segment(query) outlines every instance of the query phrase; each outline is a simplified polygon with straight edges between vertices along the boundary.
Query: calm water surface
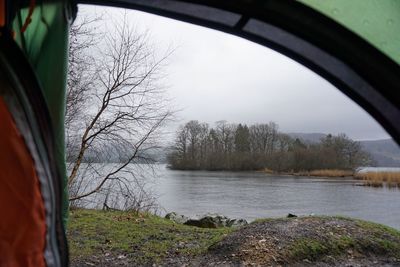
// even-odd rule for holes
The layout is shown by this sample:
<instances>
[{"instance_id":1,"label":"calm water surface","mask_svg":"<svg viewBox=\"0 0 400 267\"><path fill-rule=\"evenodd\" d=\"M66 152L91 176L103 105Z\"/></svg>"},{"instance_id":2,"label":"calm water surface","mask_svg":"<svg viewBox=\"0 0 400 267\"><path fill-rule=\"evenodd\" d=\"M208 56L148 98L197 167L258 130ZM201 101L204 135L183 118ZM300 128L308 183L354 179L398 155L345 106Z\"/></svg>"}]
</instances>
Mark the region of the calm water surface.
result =
<instances>
[{"instance_id":1,"label":"calm water surface","mask_svg":"<svg viewBox=\"0 0 400 267\"><path fill-rule=\"evenodd\" d=\"M221 214L234 218L243 218L250 220L266 217L281 217L291 213L299 215L343 215L377 222L400 229L400 190L355 186L360 182L349 178L316 178L285 176L269 176L261 173L247 172L216 172L194 171L177 171L169 170L164 166L160 166L161 177L157 181L156 190L160 196L160 203L167 213L172 211L189 216L201 215L208 212Z\"/></svg>"}]
</instances>

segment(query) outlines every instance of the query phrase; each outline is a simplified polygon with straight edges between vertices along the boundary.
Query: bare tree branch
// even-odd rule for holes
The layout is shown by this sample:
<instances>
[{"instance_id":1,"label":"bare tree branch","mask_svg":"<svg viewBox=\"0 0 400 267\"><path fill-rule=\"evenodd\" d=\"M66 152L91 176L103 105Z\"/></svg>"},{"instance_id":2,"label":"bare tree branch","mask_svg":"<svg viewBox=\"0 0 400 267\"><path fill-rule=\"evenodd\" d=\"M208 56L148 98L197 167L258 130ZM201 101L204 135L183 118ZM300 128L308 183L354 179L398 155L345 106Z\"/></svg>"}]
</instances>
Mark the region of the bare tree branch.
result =
<instances>
[{"instance_id":1,"label":"bare tree branch","mask_svg":"<svg viewBox=\"0 0 400 267\"><path fill-rule=\"evenodd\" d=\"M78 25L72 26L71 38L75 38L75 44L70 49L71 58L70 67L71 82L68 87L69 101L67 105L67 137L71 144L69 148L68 158L71 162L70 173L68 179L68 185L70 192L70 201L75 203L106 190L104 202L107 207L109 198L111 183L128 195L127 199L136 203L138 199L152 199L145 191L145 187L142 183L138 183L132 171L126 171L131 163L144 161L151 162L151 158L145 152L159 147L156 140L165 124L172 119L174 113L170 108L163 89L160 85L163 75L163 69L166 59L171 55L172 51L168 51L162 56L157 59L155 51L149 44L147 33L140 33L134 30L128 23L125 15L112 34L107 32L100 41L96 37L96 33L89 30L90 20L84 20ZM113 161L115 165L112 169L104 167L97 171L93 159ZM143 197L133 196L132 186L136 186L136 192ZM98 46L98 52L87 52L87 48L93 49ZM85 58L90 58L90 63L83 62ZM81 36L85 37L81 44L79 41ZM132 179L123 176L130 175ZM141 202L140 206L145 205Z\"/></svg>"}]
</instances>

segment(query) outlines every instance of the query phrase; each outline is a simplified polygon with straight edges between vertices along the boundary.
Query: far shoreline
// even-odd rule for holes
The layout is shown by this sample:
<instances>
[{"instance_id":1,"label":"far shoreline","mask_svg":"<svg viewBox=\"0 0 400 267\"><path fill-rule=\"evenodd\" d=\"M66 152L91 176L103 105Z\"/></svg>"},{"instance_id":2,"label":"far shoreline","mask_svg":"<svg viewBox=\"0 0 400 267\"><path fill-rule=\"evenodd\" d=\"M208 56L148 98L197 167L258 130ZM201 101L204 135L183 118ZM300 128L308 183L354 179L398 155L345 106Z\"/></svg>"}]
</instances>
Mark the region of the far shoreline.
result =
<instances>
[{"instance_id":1,"label":"far shoreline","mask_svg":"<svg viewBox=\"0 0 400 267\"><path fill-rule=\"evenodd\" d=\"M271 170L267 168L260 170L214 170L192 169L174 169L167 166L168 169L175 171L196 171L219 172L248 172L261 173L273 176L283 176L306 177L333 178L351 178L362 181L364 186L379 187L400 188L400 171L372 171L360 172L351 170L331 169L320 169L309 171L287 172L279 172Z\"/></svg>"},{"instance_id":2,"label":"far shoreline","mask_svg":"<svg viewBox=\"0 0 400 267\"><path fill-rule=\"evenodd\" d=\"M184 169L172 168L167 165L166 168L173 171L190 171L197 172L195 171L214 172L232 172L236 173L247 172L261 173L280 176L294 176L313 177L311 176L318 177L355 177L355 172L350 170L326 169L321 169L310 171L288 172L279 172L271 170L267 168L259 170L247 170L217 169L213 170L205 169Z\"/></svg>"},{"instance_id":3,"label":"far shoreline","mask_svg":"<svg viewBox=\"0 0 400 267\"><path fill-rule=\"evenodd\" d=\"M355 177L355 172L351 170L330 169L321 169L309 171L288 172L277 172L267 169L263 169L265 170L256 171L259 172L274 175L288 175L292 176L313 177L335 177L339 178L339 177L343 178L348 177Z\"/></svg>"}]
</instances>

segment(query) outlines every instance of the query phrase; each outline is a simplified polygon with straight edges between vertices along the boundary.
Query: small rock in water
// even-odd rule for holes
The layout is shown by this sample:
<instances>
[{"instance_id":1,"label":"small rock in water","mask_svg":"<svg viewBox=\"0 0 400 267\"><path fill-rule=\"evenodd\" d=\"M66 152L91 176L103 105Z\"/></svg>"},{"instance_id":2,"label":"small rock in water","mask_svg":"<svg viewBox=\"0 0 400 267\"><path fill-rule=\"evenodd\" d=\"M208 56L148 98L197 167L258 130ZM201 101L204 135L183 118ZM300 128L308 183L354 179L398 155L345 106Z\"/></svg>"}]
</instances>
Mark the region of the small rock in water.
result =
<instances>
[{"instance_id":1,"label":"small rock in water","mask_svg":"<svg viewBox=\"0 0 400 267\"><path fill-rule=\"evenodd\" d=\"M297 215L289 213L287 216L287 218L291 218L298 217Z\"/></svg>"}]
</instances>

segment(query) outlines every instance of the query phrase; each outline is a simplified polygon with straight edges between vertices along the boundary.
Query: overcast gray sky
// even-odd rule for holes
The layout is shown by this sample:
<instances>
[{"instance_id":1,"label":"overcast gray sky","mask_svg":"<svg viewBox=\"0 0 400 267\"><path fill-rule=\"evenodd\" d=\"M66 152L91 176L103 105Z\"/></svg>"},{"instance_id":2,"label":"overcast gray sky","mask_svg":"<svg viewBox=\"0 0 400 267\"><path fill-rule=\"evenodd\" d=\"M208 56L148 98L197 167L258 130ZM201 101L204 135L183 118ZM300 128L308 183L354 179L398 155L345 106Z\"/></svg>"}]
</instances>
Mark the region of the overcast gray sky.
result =
<instances>
[{"instance_id":1,"label":"overcast gray sky","mask_svg":"<svg viewBox=\"0 0 400 267\"><path fill-rule=\"evenodd\" d=\"M282 132L334 133L346 133L352 138L360 140L388 138L388 135L377 122L355 103L344 95L332 85L311 71L287 57L267 48L237 37L213 30L137 11L128 11L128 18L139 28L149 30L152 41L160 51L165 51L170 47L176 48L166 67L167 78L165 82L168 86L168 93L175 107L181 111L177 114L181 124L191 119L211 123L220 120L239 123L265 123L271 121L278 123ZM121 17L121 10L113 8L85 7L79 6L84 13L103 13L111 17Z\"/></svg>"}]
</instances>

